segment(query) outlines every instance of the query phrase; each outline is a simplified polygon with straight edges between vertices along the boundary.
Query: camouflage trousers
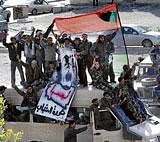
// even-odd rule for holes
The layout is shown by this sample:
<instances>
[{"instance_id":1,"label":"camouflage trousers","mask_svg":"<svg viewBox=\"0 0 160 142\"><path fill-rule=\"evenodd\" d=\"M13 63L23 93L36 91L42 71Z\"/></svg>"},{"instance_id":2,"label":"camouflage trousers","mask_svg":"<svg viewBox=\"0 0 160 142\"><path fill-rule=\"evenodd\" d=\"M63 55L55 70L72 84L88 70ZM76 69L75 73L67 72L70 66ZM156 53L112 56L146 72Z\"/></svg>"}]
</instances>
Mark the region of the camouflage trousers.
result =
<instances>
[{"instance_id":1,"label":"camouflage trousers","mask_svg":"<svg viewBox=\"0 0 160 142\"><path fill-rule=\"evenodd\" d=\"M111 86L106 82L98 82L95 84L93 84L94 87L98 89L106 91L114 89L111 87L113 86Z\"/></svg>"},{"instance_id":2,"label":"camouflage trousers","mask_svg":"<svg viewBox=\"0 0 160 142\"><path fill-rule=\"evenodd\" d=\"M129 99L129 100L126 105L127 108L131 113L133 117L138 123L143 121L144 119L145 121L145 115L144 117L143 112L142 114L139 106L133 99Z\"/></svg>"}]
</instances>

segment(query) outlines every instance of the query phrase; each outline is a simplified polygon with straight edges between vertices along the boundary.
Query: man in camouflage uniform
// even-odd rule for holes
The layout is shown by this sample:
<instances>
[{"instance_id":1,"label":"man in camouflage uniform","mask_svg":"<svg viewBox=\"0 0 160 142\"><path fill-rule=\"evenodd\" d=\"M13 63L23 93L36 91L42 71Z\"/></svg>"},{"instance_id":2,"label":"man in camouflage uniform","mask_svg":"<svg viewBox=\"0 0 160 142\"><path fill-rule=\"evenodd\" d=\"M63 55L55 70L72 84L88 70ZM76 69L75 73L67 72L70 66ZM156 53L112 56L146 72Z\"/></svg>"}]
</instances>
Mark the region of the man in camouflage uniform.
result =
<instances>
[{"instance_id":1,"label":"man in camouflage uniform","mask_svg":"<svg viewBox=\"0 0 160 142\"><path fill-rule=\"evenodd\" d=\"M92 77L92 82L93 86L97 88L98 89L99 89L106 91L114 89L112 87L112 86L109 85L107 81L106 83L103 78L103 66L101 66L97 58L94 58L93 63L93 64L90 71L91 71Z\"/></svg>"},{"instance_id":2,"label":"man in camouflage uniform","mask_svg":"<svg viewBox=\"0 0 160 142\"><path fill-rule=\"evenodd\" d=\"M137 97L135 93L135 91L133 91L129 80L130 80L129 76L128 74L124 76L124 80L122 84L119 87L119 103L118 103L130 119L137 120L135 121L139 123L146 119L145 113L147 112L143 111L145 112L141 112L142 108L140 105L140 104L136 98Z\"/></svg>"},{"instance_id":3,"label":"man in camouflage uniform","mask_svg":"<svg viewBox=\"0 0 160 142\"><path fill-rule=\"evenodd\" d=\"M115 51L113 42L110 41L115 37L116 33L115 31L114 33L113 33L109 35L103 36L105 35L99 35L99 36L96 42L95 42L90 50L91 50L91 55L92 53L94 57L99 57L100 59L100 63L103 64L104 68L104 72L103 77L106 82L108 81L108 75L110 78L110 82L114 82L115 84L115 75L113 69L113 61L112 63L113 58L112 53L114 53L114 51Z\"/></svg>"}]
</instances>

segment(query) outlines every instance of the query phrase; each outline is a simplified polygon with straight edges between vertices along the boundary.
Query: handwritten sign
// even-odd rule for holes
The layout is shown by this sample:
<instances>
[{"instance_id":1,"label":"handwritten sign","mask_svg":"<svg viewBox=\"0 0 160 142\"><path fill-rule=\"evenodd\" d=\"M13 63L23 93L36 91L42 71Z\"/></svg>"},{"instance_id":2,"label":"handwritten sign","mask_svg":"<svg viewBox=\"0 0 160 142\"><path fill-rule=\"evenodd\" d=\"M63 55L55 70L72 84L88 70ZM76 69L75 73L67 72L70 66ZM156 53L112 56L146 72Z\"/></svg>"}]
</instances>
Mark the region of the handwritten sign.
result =
<instances>
[{"instance_id":1,"label":"handwritten sign","mask_svg":"<svg viewBox=\"0 0 160 142\"><path fill-rule=\"evenodd\" d=\"M61 49L60 50L60 55L61 69L59 72L55 73L53 73L53 80L47 85L43 91L42 95L36 109L35 113L39 115L45 116L51 118L62 121L65 121L71 103L73 98L76 91L77 85L77 62L76 60L74 51L67 51L63 48Z\"/></svg>"}]
</instances>

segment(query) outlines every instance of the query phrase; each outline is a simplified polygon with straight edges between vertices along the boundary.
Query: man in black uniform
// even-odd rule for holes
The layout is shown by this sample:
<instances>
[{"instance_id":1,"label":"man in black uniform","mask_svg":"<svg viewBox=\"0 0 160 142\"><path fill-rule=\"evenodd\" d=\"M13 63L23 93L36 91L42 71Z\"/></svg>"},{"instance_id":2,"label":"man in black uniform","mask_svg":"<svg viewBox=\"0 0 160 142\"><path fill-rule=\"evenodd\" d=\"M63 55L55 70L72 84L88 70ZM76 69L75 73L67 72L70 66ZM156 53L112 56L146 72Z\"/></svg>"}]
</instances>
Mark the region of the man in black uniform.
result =
<instances>
[{"instance_id":1,"label":"man in black uniform","mask_svg":"<svg viewBox=\"0 0 160 142\"><path fill-rule=\"evenodd\" d=\"M78 134L86 130L87 130L87 126L77 129L75 129L76 125L75 121L73 120L69 122L69 127L66 128L64 132L64 142L77 142L77 134Z\"/></svg>"}]
</instances>

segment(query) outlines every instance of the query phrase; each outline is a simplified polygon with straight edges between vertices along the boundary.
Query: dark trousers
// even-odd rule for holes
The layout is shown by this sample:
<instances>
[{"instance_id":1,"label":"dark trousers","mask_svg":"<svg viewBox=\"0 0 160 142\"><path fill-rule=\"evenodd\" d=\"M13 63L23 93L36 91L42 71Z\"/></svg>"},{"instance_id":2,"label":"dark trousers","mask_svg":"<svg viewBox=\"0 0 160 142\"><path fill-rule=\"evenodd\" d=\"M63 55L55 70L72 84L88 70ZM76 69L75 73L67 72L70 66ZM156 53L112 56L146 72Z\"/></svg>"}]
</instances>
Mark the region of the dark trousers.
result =
<instances>
[{"instance_id":1,"label":"dark trousers","mask_svg":"<svg viewBox=\"0 0 160 142\"><path fill-rule=\"evenodd\" d=\"M112 62L109 66L109 74L108 74L110 78L110 82L114 82L115 80L115 76L113 68L113 64Z\"/></svg>"},{"instance_id":2,"label":"dark trousers","mask_svg":"<svg viewBox=\"0 0 160 142\"><path fill-rule=\"evenodd\" d=\"M82 85L87 85L87 80L86 69L86 65L83 59L79 59L78 62L78 69L79 83Z\"/></svg>"},{"instance_id":3,"label":"dark trousers","mask_svg":"<svg viewBox=\"0 0 160 142\"><path fill-rule=\"evenodd\" d=\"M93 57L88 55L88 57L86 57L86 64L89 74L91 77L92 78L90 70L91 66L92 68L93 61Z\"/></svg>"},{"instance_id":4,"label":"dark trousers","mask_svg":"<svg viewBox=\"0 0 160 142\"><path fill-rule=\"evenodd\" d=\"M20 62L11 61L11 83L14 84L15 84L15 79L16 81L15 77L16 67L17 67L20 74L21 80L21 82L25 82L24 74L22 66Z\"/></svg>"},{"instance_id":5,"label":"dark trousers","mask_svg":"<svg viewBox=\"0 0 160 142\"><path fill-rule=\"evenodd\" d=\"M36 60L37 62L40 70L42 71L42 66L45 73L45 62L43 58L38 56L37 55Z\"/></svg>"},{"instance_id":6,"label":"dark trousers","mask_svg":"<svg viewBox=\"0 0 160 142\"><path fill-rule=\"evenodd\" d=\"M108 82L108 75L110 78L110 82L114 82L115 80L115 76L113 68L113 63L109 64L111 65L106 65L108 66L104 68L103 73L103 77L106 82Z\"/></svg>"},{"instance_id":7,"label":"dark trousers","mask_svg":"<svg viewBox=\"0 0 160 142\"><path fill-rule=\"evenodd\" d=\"M98 0L93 0L93 6L98 6L99 4Z\"/></svg>"}]
</instances>

